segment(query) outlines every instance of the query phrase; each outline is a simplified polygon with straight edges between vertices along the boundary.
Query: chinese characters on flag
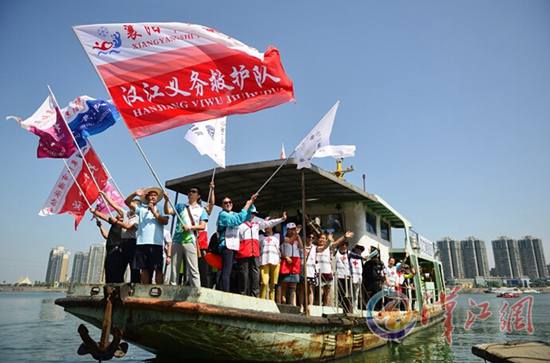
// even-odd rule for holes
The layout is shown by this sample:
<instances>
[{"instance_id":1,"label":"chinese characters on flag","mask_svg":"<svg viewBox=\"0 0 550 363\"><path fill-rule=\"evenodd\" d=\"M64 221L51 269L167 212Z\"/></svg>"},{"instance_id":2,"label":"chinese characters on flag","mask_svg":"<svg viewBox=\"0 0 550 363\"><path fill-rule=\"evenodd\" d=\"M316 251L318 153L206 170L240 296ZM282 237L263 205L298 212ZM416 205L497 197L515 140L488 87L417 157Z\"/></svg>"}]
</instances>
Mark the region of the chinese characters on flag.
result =
<instances>
[{"instance_id":1,"label":"chinese characters on flag","mask_svg":"<svg viewBox=\"0 0 550 363\"><path fill-rule=\"evenodd\" d=\"M52 96L50 94L35 112L32 116L24 120L18 117L10 116L18 121L21 127L33 133L39 137L39 142L37 150L37 158L68 158L76 151L76 147L61 114L62 111L56 106Z\"/></svg>"},{"instance_id":2,"label":"chinese characters on flag","mask_svg":"<svg viewBox=\"0 0 550 363\"><path fill-rule=\"evenodd\" d=\"M106 86L134 138L139 138L190 123L222 117L226 115L253 112L294 100L293 84L283 70L278 50L270 47L265 54L215 30L194 24L173 23L139 24L106 24L79 26L74 28L79 39Z\"/></svg>"},{"instance_id":3,"label":"chinese characters on flag","mask_svg":"<svg viewBox=\"0 0 550 363\"><path fill-rule=\"evenodd\" d=\"M87 169L83 164L82 158L76 152L67 162L80 187L86 196L82 195L68 170L64 168L43 207L38 214L42 216L67 213L71 214L75 219L75 230L88 208L88 203L93 204L100 194ZM106 173L98 157L92 148L88 148L84 153L86 159L95 178L102 189L106 186L108 178Z\"/></svg>"}]
</instances>

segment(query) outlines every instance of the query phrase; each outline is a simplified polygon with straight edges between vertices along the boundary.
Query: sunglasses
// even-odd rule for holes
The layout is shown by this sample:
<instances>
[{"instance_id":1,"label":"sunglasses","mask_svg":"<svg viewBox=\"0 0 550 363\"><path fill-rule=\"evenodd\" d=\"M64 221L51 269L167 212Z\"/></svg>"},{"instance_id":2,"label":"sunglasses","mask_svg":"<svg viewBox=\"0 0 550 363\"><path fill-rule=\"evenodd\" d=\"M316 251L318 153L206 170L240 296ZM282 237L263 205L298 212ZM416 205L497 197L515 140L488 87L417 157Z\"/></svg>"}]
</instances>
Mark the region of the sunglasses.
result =
<instances>
[{"instance_id":1,"label":"sunglasses","mask_svg":"<svg viewBox=\"0 0 550 363\"><path fill-rule=\"evenodd\" d=\"M194 193L198 193L198 190L194 189L192 189L188 191L188 194Z\"/></svg>"},{"instance_id":2,"label":"sunglasses","mask_svg":"<svg viewBox=\"0 0 550 363\"><path fill-rule=\"evenodd\" d=\"M223 201L223 204L233 204L232 201Z\"/></svg>"}]
</instances>

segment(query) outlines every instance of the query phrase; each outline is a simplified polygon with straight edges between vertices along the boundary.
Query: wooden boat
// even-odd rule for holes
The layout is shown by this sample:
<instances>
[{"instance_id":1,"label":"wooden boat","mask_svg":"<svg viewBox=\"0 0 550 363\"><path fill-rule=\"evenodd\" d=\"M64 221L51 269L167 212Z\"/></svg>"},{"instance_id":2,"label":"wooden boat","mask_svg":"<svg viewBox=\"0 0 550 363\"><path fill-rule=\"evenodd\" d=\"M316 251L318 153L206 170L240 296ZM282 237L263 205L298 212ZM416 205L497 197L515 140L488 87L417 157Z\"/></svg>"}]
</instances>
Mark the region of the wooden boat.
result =
<instances>
[{"instance_id":1,"label":"wooden boat","mask_svg":"<svg viewBox=\"0 0 550 363\"><path fill-rule=\"evenodd\" d=\"M507 342L500 342L480 344L472 347L472 353L488 362L503 363L509 363L520 362L525 363L547 361L550 356L550 343L539 341L509 341Z\"/></svg>"},{"instance_id":2,"label":"wooden boat","mask_svg":"<svg viewBox=\"0 0 550 363\"><path fill-rule=\"evenodd\" d=\"M444 319L444 305L440 297L444 289L441 264L436 258L433 243L413 231L410 223L379 196L370 194L315 166L310 169L296 170L296 165L292 160L281 169L256 201L258 211L277 216L283 210L289 211L289 220L296 220L302 203L307 203L307 214L313 219L319 219L321 225L333 229L336 236L346 230L353 230L356 237L354 242L379 248L382 261L391 256L402 260L407 256L409 264L418 271L420 267L430 278L421 284L418 273L413 279L416 294L408 292L409 303L402 306L403 311L394 309L382 311L364 310L362 303L354 302L352 311L345 313L336 303L329 306L310 305L307 314L301 313L298 307L277 304L273 301L217 291L212 289L175 286L130 284L73 286L66 297L55 301L68 312L93 325L104 329L100 345L94 346L84 330L80 331L87 347L81 347L81 353L96 352L99 358L111 358L103 355L111 346L110 355L122 354L118 339L123 339L160 356L173 356L198 360L268 361L303 361L336 359L357 352L362 352L387 344L389 340L403 340L409 334L436 324ZM220 202L224 196L230 196L237 206L242 205L249 196L282 162L276 161L230 166L216 174L216 193ZM167 181L166 187L179 193L186 192L192 185L207 190L212 170L194 175ZM392 228L402 230L405 240L403 248L393 248ZM112 327L116 341L109 345L107 338ZM333 301L338 301L336 288Z\"/></svg>"}]
</instances>

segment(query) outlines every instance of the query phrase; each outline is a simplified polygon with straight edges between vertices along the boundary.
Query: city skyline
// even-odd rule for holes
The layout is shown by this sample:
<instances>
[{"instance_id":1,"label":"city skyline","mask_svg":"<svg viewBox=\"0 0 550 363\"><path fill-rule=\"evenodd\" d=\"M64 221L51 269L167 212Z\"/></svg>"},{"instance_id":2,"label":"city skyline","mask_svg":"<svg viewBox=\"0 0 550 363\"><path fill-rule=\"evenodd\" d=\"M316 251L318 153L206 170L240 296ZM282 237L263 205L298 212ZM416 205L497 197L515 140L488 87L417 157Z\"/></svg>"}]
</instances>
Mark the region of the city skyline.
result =
<instances>
[{"instance_id":1,"label":"city skyline","mask_svg":"<svg viewBox=\"0 0 550 363\"><path fill-rule=\"evenodd\" d=\"M436 242L446 279L472 279L479 276L484 277L492 276L519 279L528 277L532 280L549 278L550 270L547 264L542 239L529 235L523 236L516 240L505 235L501 236L491 241L490 247L493 256L494 266L489 266L487 248L484 241L472 236L459 241L448 236L441 238Z\"/></svg>"}]
</instances>

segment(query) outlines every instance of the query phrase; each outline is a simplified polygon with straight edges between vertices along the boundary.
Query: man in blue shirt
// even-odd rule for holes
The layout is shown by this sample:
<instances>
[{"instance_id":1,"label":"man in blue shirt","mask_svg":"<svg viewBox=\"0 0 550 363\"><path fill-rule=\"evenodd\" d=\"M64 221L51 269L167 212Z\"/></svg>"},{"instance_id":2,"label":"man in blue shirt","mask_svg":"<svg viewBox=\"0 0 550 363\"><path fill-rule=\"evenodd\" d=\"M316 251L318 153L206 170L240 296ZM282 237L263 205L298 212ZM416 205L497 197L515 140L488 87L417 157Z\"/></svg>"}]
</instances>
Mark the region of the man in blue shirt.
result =
<instances>
[{"instance_id":1,"label":"man in blue shirt","mask_svg":"<svg viewBox=\"0 0 550 363\"><path fill-rule=\"evenodd\" d=\"M155 273L155 283L162 284L164 279L163 272L163 260L164 226L168 223L169 217L161 215L157 208L157 204L163 197L162 189L155 187L145 189L139 189L127 197L125 202L128 207L135 212L138 218L136 249L133 264L135 269L140 269L140 273L141 283L148 284L152 282L153 273ZM136 205L132 202L136 196L140 197L141 204ZM170 264L171 244L168 248L167 260L167 264ZM166 202L164 208L164 213L168 215Z\"/></svg>"}]
</instances>

